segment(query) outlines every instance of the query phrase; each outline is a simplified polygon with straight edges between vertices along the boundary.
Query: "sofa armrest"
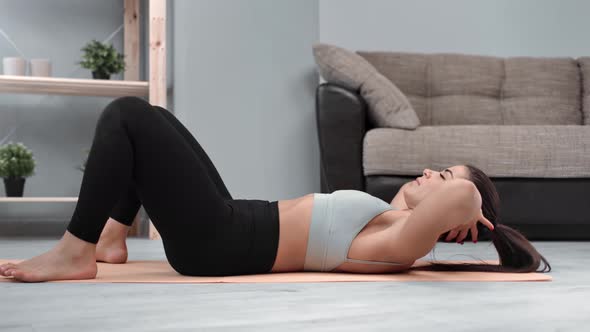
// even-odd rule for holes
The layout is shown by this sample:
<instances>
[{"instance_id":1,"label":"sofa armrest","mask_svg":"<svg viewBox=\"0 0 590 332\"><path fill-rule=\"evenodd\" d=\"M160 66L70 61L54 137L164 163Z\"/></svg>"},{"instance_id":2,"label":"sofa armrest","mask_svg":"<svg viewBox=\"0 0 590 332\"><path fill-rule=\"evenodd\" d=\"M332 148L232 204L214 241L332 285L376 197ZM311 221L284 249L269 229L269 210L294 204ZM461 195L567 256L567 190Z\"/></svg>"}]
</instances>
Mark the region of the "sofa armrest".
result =
<instances>
[{"instance_id":1,"label":"sofa armrest","mask_svg":"<svg viewBox=\"0 0 590 332\"><path fill-rule=\"evenodd\" d=\"M321 192L327 193L343 189L352 189L364 191L365 185L362 162L363 139L367 130L367 107L365 101L357 92L329 83L325 83L318 86L316 93L316 115L320 152L320 164Z\"/></svg>"}]
</instances>

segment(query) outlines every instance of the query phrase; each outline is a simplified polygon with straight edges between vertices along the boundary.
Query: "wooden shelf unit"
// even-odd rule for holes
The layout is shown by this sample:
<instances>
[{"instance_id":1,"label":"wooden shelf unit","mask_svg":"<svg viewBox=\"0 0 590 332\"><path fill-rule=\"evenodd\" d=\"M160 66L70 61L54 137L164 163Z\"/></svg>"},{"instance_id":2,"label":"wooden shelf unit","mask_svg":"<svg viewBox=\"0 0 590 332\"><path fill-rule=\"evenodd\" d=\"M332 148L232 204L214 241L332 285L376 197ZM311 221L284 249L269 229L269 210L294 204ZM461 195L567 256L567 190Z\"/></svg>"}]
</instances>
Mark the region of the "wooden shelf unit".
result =
<instances>
[{"instance_id":1,"label":"wooden shelf unit","mask_svg":"<svg viewBox=\"0 0 590 332\"><path fill-rule=\"evenodd\" d=\"M124 51L126 66L123 80L107 80L42 77L0 75L0 92L7 93L51 94L83 96L103 96L108 97L133 96L148 97L150 104L166 108L167 103L166 54L166 0L149 0L149 70L147 83L139 80L140 32L140 0L124 0ZM64 202L77 202L78 197L0 197L0 203L17 202L43 202L47 203ZM149 220L149 239L159 239L160 235ZM129 235L137 235L138 223L141 219L137 214Z\"/></svg>"}]
</instances>

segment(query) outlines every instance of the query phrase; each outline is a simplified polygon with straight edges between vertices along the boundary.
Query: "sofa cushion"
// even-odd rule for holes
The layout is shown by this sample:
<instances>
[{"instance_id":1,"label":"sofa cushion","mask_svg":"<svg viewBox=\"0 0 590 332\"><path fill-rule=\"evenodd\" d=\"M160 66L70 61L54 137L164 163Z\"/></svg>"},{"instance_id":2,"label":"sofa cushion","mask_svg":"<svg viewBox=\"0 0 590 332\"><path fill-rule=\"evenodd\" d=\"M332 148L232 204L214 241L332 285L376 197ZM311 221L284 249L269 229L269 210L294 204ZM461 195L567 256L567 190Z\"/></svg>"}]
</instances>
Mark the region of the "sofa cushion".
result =
<instances>
[{"instance_id":1,"label":"sofa cushion","mask_svg":"<svg viewBox=\"0 0 590 332\"><path fill-rule=\"evenodd\" d=\"M581 99L581 84L580 71L576 60L569 58L544 58L519 57L504 59L505 75L506 75L501 98L503 116L505 123L529 125L538 124L582 124Z\"/></svg>"},{"instance_id":2,"label":"sofa cushion","mask_svg":"<svg viewBox=\"0 0 590 332\"><path fill-rule=\"evenodd\" d=\"M372 122L372 126L379 127L386 127L406 129L414 129L420 125L419 119L405 95L388 79L376 70L372 65L359 55L339 47L326 44L314 44L313 49L314 56L321 76L327 81L356 91L359 90L369 107L369 118Z\"/></svg>"},{"instance_id":3,"label":"sofa cushion","mask_svg":"<svg viewBox=\"0 0 590 332\"><path fill-rule=\"evenodd\" d=\"M582 104L584 119L584 125L590 125L590 57L582 57L578 59L580 67L582 76L583 88L583 99Z\"/></svg>"},{"instance_id":4,"label":"sofa cushion","mask_svg":"<svg viewBox=\"0 0 590 332\"><path fill-rule=\"evenodd\" d=\"M356 52L369 61L380 72L394 83L407 96L420 119L421 125L465 125L470 124L493 125L559 125L582 124L581 97L581 80L578 62L571 58L545 58L522 57L504 58L488 56L443 53L435 54L392 52L370 52L361 51Z\"/></svg>"},{"instance_id":5,"label":"sofa cushion","mask_svg":"<svg viewBox=\"0 0 590 332\"><path fill-rule=\"evenodd\" d=\"M523 126L507 125L503 126L487 125L454 125L450 126L422 126L413 131L407 131L390 128L375 128L368 131L363 139L363 165L364 175L420 175L425 167L438 170L454 165L471 164L481 169L492 177L590 177L590 131L587 126L577 125L535 125Z\"/></svg>"}]
</instances>

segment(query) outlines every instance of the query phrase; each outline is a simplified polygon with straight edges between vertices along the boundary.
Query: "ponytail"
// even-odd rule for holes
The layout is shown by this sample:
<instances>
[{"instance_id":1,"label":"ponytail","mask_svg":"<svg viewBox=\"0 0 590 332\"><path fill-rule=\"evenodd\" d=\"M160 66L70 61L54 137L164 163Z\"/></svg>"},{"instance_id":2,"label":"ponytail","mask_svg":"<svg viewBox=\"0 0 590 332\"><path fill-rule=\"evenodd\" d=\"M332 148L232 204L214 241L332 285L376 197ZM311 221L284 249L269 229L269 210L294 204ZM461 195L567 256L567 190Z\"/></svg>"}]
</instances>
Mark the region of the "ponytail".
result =
<instances>
[{"instance_id":1,"label":"ponytail","mask_svg":"<svg viewBox=\"0 0 590 332\"><path fill-rule=\"evenodd\" d=\"M461 263L446 263L432 262L428 265L414 268L416 270L443 271L465 271L488 272L522 273L535 272L551 272L551 266L548 262L519 231L503 224L496 223L494 230L490 232L492 242L498 253L499 259L499 265L495 264ZM545 265L540 270L541 262Z\"/></svg>"}]
</instances>

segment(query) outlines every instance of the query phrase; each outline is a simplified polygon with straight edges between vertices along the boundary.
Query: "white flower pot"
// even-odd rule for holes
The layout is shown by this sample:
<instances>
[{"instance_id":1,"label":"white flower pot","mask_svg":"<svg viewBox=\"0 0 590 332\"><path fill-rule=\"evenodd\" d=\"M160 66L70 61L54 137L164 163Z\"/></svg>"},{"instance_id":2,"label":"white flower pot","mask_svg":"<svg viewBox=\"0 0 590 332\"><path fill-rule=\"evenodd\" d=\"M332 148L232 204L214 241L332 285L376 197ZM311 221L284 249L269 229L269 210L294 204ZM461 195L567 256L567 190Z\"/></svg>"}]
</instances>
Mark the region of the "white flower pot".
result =
<instances>
[{"instance_id":1,"label":"white flower pot","mask_svg":"<svg viewBox=\"0 0 590 332\"><path fill-rule=\"evenodd\" d=\"M19 75L24 76L26 72L26 60L20 57L3 57L3 75Z\"/></svg>"},{"instance_id":2,"label":"white flower pot","mask_svg":"<svg viewBox=\"0 0 590 332\"><path fill-rule=\"evenodd\" d=\"M48 59L30 59L31 76L47 77L52 76L52 72L51 61Z\"/></svg>"}]
</instances>

